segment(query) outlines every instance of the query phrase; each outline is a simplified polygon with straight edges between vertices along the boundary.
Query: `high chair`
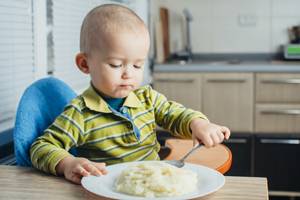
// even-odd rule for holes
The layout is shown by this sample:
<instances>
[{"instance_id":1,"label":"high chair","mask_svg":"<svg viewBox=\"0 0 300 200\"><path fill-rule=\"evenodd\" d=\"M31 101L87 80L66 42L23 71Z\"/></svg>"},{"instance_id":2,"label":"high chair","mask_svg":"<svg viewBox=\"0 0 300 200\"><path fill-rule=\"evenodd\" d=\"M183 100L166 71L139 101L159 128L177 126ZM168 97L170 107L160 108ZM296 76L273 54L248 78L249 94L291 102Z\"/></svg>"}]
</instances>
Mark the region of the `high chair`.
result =
<instances>
[{"instance_id":1,"label":"high chair","mask_svg":"<svg viewBox=\"0 0 300 200\"><path fill-rule=\"evenodd\" d=\"M44 133L43 132L55 119L63 110L63 109L72 99L76 97L75 92L65 83L55 78L49 77L37 81L31 84L25 91L22 96L18 106L15 124L14 133L14 146L17 165L24 166L32 166L29 155L29 152L31 145L37 137ZM74 150L70 153L74 154Z\"/></svg>"},{"instance_id":2,"label":"high chair","mask_svg":"<svg viewBox=\"0 0 300 200\"><path fill-rule=\"evenodd\" d=\"M230 169L232 161L232 154L230 150L224 144L220 144L216 146L211 148L201 147L196 150L184 161L195 164L199 164L216 170L223 174L227 172ZM193 146L193 141L191 140L179 139L167 139L165 143L165 146L169 147L171 151L169 155L164 159L169 160L177 160L183 157L187 151L188 152Z\"/></svg>"}]
</instances>

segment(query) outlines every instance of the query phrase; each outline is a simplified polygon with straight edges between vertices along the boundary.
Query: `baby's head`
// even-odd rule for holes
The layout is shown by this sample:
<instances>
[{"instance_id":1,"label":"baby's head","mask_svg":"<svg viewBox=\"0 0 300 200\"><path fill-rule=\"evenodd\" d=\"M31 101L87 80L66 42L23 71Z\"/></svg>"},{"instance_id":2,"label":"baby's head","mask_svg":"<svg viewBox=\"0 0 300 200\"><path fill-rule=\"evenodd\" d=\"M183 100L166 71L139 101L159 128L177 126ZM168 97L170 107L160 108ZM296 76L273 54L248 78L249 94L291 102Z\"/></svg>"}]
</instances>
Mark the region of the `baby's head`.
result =
<instances>
[{"instance_id":1,"label":"baby's head","mask_svg":"<svg viewBox=\"0 0 300 200\"><path fill-rule=\"evenodd\" d=\"M84 20L81 28L80 41L80 53L77 54L76 59L76 64L83 73L90 74L93 86L103 94L110 97L119 98L126 97L129 93L140 85L143 79L143 73L144 63L147 58L147 56L150 44L149 33L145 24L134 12L124 6L113 4L106 4L95 8L88 13Z\"/></svg>"}]
</instances>

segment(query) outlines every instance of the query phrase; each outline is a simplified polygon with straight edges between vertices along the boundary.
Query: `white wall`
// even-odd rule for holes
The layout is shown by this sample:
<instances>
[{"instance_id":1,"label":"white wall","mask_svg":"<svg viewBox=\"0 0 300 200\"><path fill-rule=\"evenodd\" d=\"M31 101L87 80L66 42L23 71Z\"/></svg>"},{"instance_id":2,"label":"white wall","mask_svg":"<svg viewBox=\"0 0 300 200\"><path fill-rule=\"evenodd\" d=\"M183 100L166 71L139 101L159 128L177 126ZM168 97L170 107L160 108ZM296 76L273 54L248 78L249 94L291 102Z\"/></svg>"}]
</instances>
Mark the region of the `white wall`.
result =
<instances>
[{"instance_id":1,"label":"white wall","mask_svg":"<svg viewBox=\"0 0 300 200\"><path fill-rule=\"evenodd\" d=\"M167 7L170 12L170 47L172 52L182 49L185 44L182 42L184 25L182 12L183 8L188 8L191 12L194 18L191 24L191 33L192 49L194 53L272 53L278 51L280 45L288 42L287 28L294 25L300 24L300 0L184 0L154 0L152 3L152 22L157 20L159 6Z\"/></svg>"}]
</instances>

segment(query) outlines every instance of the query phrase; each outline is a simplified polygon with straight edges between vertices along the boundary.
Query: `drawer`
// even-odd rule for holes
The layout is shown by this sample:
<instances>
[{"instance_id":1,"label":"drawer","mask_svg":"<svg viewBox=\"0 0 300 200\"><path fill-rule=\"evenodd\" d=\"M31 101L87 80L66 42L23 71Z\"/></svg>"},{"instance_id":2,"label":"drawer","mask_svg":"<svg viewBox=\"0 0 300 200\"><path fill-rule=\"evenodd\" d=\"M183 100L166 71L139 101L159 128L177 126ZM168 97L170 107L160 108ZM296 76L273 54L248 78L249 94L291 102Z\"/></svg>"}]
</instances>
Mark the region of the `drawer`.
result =
<instances>
[{"instance_id":1,"label":"drawer","mask_svg":"<svg viewBox=\"0 0 300 200\"><path fill-rule=\"evenodd\" d=\"M299 133L300 135L300 104L290 105L291 104L284 105L286 104L257 104L256 106L255 121L255 131L259 133Z\"/></svg>"},{"instance_id":2,"label":"drawer","mask_svg":"<svg viewBox=\"0 0 300 200\"><path fill-rule=\"evenodd\" d=\"M258 73L260 74L256 74L256 102L261 103L267 102L268 103L300 103L300 74L268 73Z\"/></svg>"}]
</instances>

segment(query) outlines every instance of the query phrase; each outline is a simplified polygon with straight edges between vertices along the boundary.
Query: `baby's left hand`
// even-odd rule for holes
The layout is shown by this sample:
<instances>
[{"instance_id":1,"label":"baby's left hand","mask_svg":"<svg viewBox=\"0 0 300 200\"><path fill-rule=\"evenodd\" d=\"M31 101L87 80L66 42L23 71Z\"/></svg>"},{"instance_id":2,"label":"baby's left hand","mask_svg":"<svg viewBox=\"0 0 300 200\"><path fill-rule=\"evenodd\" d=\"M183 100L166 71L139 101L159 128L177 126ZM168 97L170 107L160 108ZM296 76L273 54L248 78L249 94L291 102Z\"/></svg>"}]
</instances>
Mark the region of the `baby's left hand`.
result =
<instances>
[{"instance_id":1,"label":"baby's left hand","mask_svg":"<svg viewBox=\"0 0 300 200\"><path fill-rule=\"evenodd\" d=\"M229 140L230 135L230 131L227 127L223 126L220 126L216 124L210 123L209 121L199 118L195 119L193 119L190 124L190 127L192 131L193 139L196 139L202 143L207 147L212 147L218 144L223 142L224 138Z\"/></svg>"}]
</instances>

